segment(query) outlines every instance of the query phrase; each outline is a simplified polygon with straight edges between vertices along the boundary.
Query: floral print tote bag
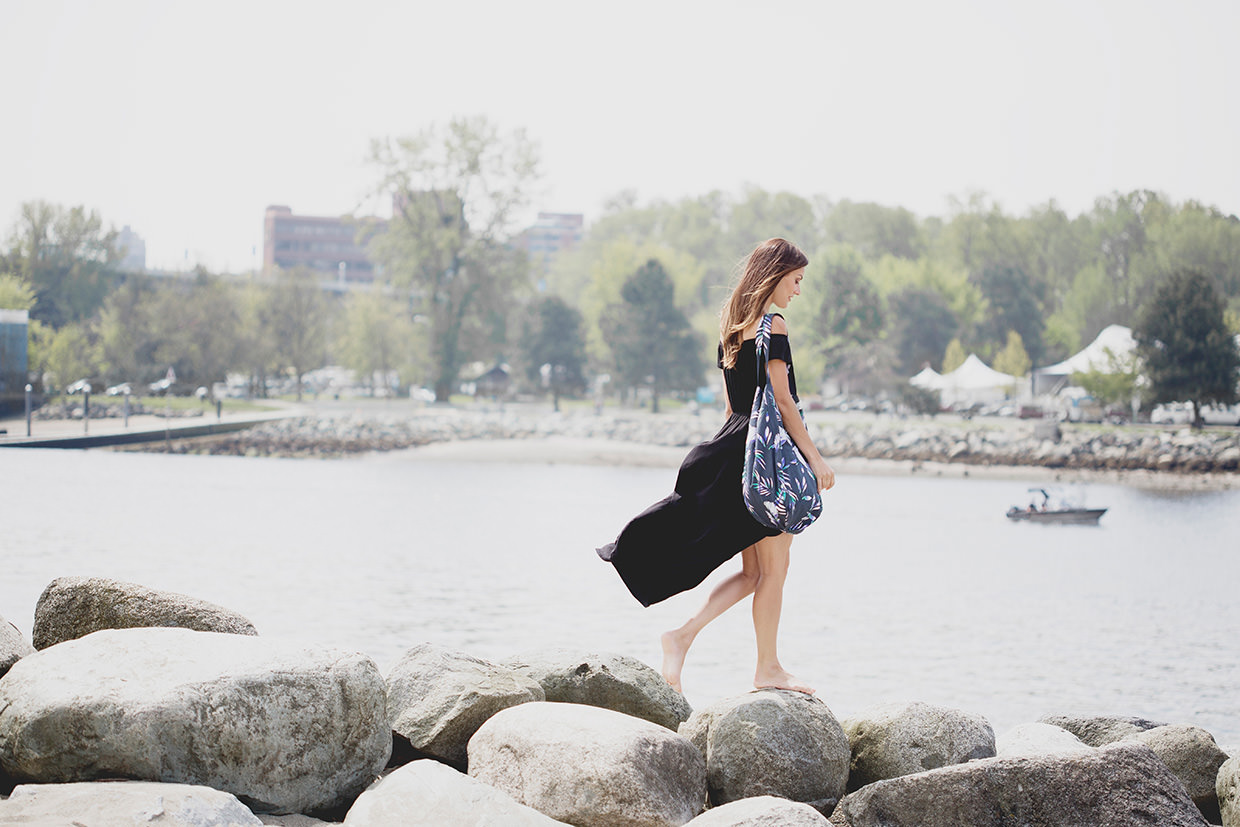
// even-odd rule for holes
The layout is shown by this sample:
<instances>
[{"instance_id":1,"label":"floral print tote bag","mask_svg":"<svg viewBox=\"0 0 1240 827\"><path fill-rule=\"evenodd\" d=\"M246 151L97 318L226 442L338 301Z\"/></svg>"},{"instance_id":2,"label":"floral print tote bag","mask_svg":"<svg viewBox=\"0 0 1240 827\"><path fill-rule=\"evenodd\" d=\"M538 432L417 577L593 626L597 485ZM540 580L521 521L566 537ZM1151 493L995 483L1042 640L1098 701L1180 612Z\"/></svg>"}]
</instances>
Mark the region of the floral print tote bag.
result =
<instances>
[{"instance_id":1,"label":"floral print tote bag","mask_svg":"<svg viewBox=\"0 0 1240 827\"><path fill-rule=\"evenodd\" d=\"M797 534L810 525L821 513L822 502L814 474L796 446L788 436L769 381L763 382L768 355L772 314L763 317L756 339L759 386L756 391L747 433L743 482L743 497L749 511L760 524L782 532Z\"/></svg>"}]
</instances>

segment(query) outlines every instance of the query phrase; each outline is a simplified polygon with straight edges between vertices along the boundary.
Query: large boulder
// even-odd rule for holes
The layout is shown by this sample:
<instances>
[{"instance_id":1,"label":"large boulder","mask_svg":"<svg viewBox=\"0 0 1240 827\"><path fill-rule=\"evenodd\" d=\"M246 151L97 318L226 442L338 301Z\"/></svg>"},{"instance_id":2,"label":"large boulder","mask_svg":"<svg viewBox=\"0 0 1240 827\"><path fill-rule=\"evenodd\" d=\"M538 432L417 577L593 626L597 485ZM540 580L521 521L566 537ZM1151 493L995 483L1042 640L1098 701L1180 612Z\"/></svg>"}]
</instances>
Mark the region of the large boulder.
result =
<instances>
[{"instance_id":1,"label":"large boulder","mask_svg":"<svg viewBox=\"0 0 1240 827\"><path fill-rule=\"evenodd\" d=\"M1043 723L1026 723L1015 727L996 738L996 756L1006 758L1027 756L1063 754L1084 752L1094 749L1063 728Z\"/></svg>"},{"instance_id":2,"label":"large boulder","mask_svg":"<svg viewBox=\"0 0 1240 827\"><path fill-rule=\"evenodd\" d=\"M1219 802L1221 823L1224 827L1240 827L1240 756L1230 758L1220 767L1216 781L1216 794Z\"/></svg>"},{"instance_id":3,"label":"large boulder","mask_svg":"<svg viewBox=\"0 0 1240 827\"><path fill-rule=\"evenodd\" d=\"M155 823L172 827L261 827L262 821L232 794L202 786L141 781L113 782L85 782L58 784L31 784L18 786L7 801L0 801L0 823L11 824L23 823L53 825L121 825Z\"/></svg>"},{"instance_id":4,"label":"large boulder","mask_svg":"<svg viewBox=\"0 0 1240 827\"><path fill-rule=\"evenodd\" d=\"M755 796L772 795L807 804L826 814L845 793L849 773L850 745L842 727L824 703L817 698L797 692L766 689L727 699L695 712L679 731L693 742L705 759L710 803L715 806Z\"/></svg>"},{"instance_id":5,"label":"large boulder","mask_svg":"<svg viewBox=\"0 0 1240 827\"><path fill-rule=\"evenodd\" d=\"M851 745L852 756L848 790L853 791L877 781L995 756L996 752L994 731L984 717L959 710L917 702L879 705L850 717L842 723Z\"/></svg>"},{"instance_id":6,"label":"large boulder","mask_svg":"<svg viewBox=\"0 0 1240 827\"><path fill-rule=\"evenodd\" d=\"M17 778L48 783L120 777L204 785L232 793L256 811L304 813L333 810L349 803L383 770L391 750L391 728L386 713L384 683L375 663L363 655L331 649L307 649L254 637L197 632L183 629L155 628L102 631L49 648L20 660L0 682L0 766Z\"/></svg>"},{"instance_id":7,"label":"large boulder","mask_svg":"<svg viewBox=\"0 0 1240 827\"><path fill-rule=\"evenodd\" d=\"M517 802L507 794L434 760L417 760L393 771L377 781L361 795L349 810L343 823L355 827L386 827L404 824L420 824L447 827L490 827L497 824L506 827L553 827L562 823Z\"/></svg>"},{"instance_id":8,"label":"large boulder","mask_svg":"<svg viewBox=\"0 0 1240 827\"><path fill-rule=\"evenodd\" d=\"M1207 824L1176 778L1146 745L1124 742L1077 754L980 760L873 783L845 797L830 818L832 824L853 827L991 827L995 825L1088 825L1092 827L1131 827L1135 825L1157 825L1161 827L1203 827Z\"/></svg>"},{"instance_id":9,"label":"large boulder","mask_svg":"<svg viewBox=\"0 0 1240 827\"><path fill-rule=\"evenodd\" d=\"M4 676L12 665L28 654L32 654L35 650L16 627L0 615L0 677Z\"/></svg>"},{"instance_id":10,"label":"large boulder","mask_svg":"<svg viewBox=\"0 0 1240 827\"><path fill-rule=\"evenodd\" d=\"M637 659L618 654L585 652L565 649L543 649L506 660L504 664L520 671L538 682L544 690L547 701L584 704L605 708L653 722L674 730L690 716L692 710L684 696L672 688L657 671Z\"/></svg>"},{"instance_id":11,"label":"large boulder","mask_svg":"<svg viewBox=\"0 0 1240 827\"><path fill-rule=\"evenodd\" d=\"M176 593L151 589L141 585L97 577L62 577L52 581L38 600L32 634L34 648L39 650L101 630L149 627L178 627L200 631L247 635L257 635L253 624L238 613L203 600Z\"/></svg>"},{"instance_id":12,"label":"large boulder","mask_svg":"<svg viewBox=\"0 0 1240 827\"><path fill-rule=\"evenodd\" d=\"M706 797L705 764L700 753L689 740L656 724L610 710L579 704L536 702L505 709L486 722L469 742L469 775L510 794L515 800L558 820L584 827L658 827L685 824L702 810Z\"/></svg>"},{"instance_id":13,"label":"large boulder","mask_svg":"<svg viewBox=\"0 0 1240 827\"><path fill-rule=\"evenodd\" d=\"M687 827L827 827L829 823L821 813L809 805L773 796L756 796L735 801L708 810L688 823Z\"/></svg>"},{"instance_id":14,"label":"large boulder","mask_svg":"<svg viewBox=\"0 0 1240 827\"><path fill-rule=\"evenodd\" d=\"M1176 776L1207 819L1215 823L1219 823L1219 800L1215 789L1219 770L1229 757L1218 746L1212 735L1202 728L1189 725L1165 725L1141 732L1124 739L1143 743L1150 747Z\"/></svg>"},{"instance_id":15,"label":"large boulder","mask_svg":"<svg viewBox=\"0 0 1240 827\"><path fill-rule=\"evenodd\" d=\"M1137 717L1103 716L1046 716L1038 722L1057 726L1072 733L1088 746L1099 747L1165 724Z\"/></svg>"},{"instance_id":16,"label":"large boulder","mask_svg":"<svg viewBox=\"0 0 1240 827\"><path fill-rule=\"evenodd\" d=\"M543 690L536 681L511 669L484 661L459 652L430 644L422 644L408 651L389 673L387 680L387 701L394 731L409 742L418 755L436 758L463 770L466 765L468 741L482 724L500 710L526 702L544 700Z\"/></svg>"}]
</instances>

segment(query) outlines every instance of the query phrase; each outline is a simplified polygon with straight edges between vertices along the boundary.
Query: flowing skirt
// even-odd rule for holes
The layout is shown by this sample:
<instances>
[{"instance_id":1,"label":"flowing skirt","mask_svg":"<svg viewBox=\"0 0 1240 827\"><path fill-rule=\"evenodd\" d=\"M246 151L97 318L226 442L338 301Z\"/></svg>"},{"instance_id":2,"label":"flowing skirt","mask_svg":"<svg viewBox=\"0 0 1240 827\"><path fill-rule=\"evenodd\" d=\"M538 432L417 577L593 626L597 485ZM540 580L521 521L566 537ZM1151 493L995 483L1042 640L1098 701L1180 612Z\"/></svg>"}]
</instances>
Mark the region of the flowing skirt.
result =
<instances>
[{"instance_id":1,"label":"flowing skirt","mask_svg":"<svg viewBox=\"0 0 1240 827\"><path fill-rule=\"evenodd\" d=\"M780 533L759 524L748 512L741 492L748 413L733 413L714 437L690 450L680 467L673 493L651 506L628 523L615 541L596 550L602 559L612 563L631 593L646 607L697 586L719 566L760 539Z\"/></svg>"}]
</instances>

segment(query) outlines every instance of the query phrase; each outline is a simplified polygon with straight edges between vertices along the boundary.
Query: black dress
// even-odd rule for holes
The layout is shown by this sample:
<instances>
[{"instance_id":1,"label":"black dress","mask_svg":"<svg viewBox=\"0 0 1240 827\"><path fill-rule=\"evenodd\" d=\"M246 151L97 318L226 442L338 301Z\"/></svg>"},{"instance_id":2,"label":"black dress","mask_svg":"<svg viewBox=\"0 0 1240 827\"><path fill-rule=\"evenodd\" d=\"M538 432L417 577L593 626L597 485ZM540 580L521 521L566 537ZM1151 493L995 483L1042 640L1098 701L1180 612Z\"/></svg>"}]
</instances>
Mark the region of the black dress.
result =
<instances>
[{"instance_id":1,"label":"black dress","mask_svg":"<svg viewBox=\"0 0 1240 827\"><path fill-rule=\"evenodd\" d=\"M692 449L681 464L673 493L642 512L625 527L615 541L596 550L601 558L613 564L631 593L646 607L699 585L714 570L757 540L780 533L758 523L749 513L742 497L742 480L748 421L758 383L755 339L744 340L733 368L722 369L732 413L716 436ZM785 334L771 334L769 358L787 363L790 391L797 396L789 341Z\"/></svg>"}]
</instances>

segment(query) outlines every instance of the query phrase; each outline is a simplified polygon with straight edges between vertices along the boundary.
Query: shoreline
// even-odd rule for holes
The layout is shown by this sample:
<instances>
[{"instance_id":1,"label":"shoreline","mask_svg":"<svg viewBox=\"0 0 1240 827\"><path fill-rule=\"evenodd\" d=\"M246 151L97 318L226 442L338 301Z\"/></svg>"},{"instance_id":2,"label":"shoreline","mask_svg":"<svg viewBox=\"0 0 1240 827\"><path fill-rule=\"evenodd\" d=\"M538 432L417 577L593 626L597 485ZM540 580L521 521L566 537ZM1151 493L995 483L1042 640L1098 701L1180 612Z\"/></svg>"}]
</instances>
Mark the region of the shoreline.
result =
<instances>
[{"instance_id":1,"label":"shoreline","mask_svg":"<svg viewBox=\"0 0 1240 827\"><path fill-rule=\"evenodd\" d=\"M1240 489L1240 475L1224 472L1189 472L1069 468L1055 468L1033 465L987 465L955 462L827 456L837 475L895 476L918 476L931 478L1024 481L1052 484L1093 483L1124 485L1147 489L1175 491L1224 491ZM676 469L692 446L665 446L618 440L550 435L542 437L452 440L432 443L385 454L426 461L527 463L538 464L603 465Z\"/></svg>"}]
</instances>

